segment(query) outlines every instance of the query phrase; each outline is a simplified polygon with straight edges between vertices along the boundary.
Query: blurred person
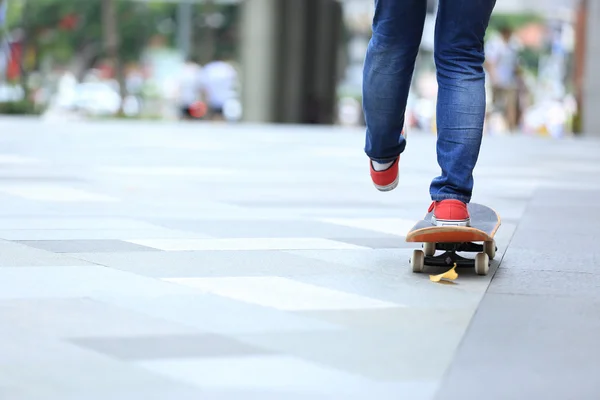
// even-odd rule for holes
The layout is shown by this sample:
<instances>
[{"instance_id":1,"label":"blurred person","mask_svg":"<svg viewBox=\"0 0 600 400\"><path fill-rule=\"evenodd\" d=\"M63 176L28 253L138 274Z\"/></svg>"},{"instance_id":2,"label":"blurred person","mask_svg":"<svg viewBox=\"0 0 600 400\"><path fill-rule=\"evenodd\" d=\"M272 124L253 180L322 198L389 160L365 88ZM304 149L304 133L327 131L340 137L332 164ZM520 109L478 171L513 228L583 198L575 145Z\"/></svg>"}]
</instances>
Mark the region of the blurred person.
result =
<instances>
[{"instance_id":1,"label":"blurred person","mask_svg":"<svg viewBox=\"0 0 600 400\"><path fill-rule=\"evenodd\" d=\"M485 66L490 78L492 89L493 106L501 112L506 119L507 124L510 131L514 131L518 127L519 113L519 96L520 92L519 81L518 48L513 40L513 33L509 26L504 25L500 28L498 36L490 39L485 48L486 61Z\"/></svg>"},{"instance_id":2,"label":"blurred person","mask_svg":"<svg viewBox=\"0 0 600 400\"><path fill-rule=\"evenodd\" d=\"M200 117L200 116L196 110L201 99L202 83L202 67L192 59L190 58L186 60L186 61L179 76L178 89L178 100L181 118L186 119L194 119Z\"/></svg>"},{"instance_id":3,"label":"blurred person","mask_svg":"<svg viewBox=\"0 0 600 400\"><path fill-rule=\"evenodd\" d=\"M63 66L64 67L60 67L60 76L58 80L57 89L55 96L55 105L64 110L74 110L77 96L78 81L74 73L71 72L68 68Z\"/></svg>"},{"instance_id":4,"label":"blurred person","mask_svg":"<svg viewBox=\"0 0 600 400\"><path fill-rule=\"evenodd\" d=\"M136 96L140 96L142 92L145 80L142 72L139 66L133 63L127 66L125 77L125 84L126 90L128 94Z\"/></svg>"},{"instance_id":5,"label":"blurred person","mask_svg":"<svg viewBox=\"0 0 600 400\"><path fill-rule=\"evenodd\" d=\"M235 68L221 57L218 57L204 66L202 74L202 88L205 100L207 104L209 118L215 120L224 120L224 108L227 102L235 97L235 90L238 78L238 74Z\"/></svg>"},{"instance_id":6,"label":"blurred person","mask_svg":"<svg viewBox=\"0 0 600 400\"><path fill-rule=\"evenodd\" d=\"M430 186L431 205L429 210L434 212L433 222L437 225L471 225L467 205L471 199L474 184L473 171L478 159L482 138L486 104L484 62L484 38L491 14L495 6L495 0L440 0L435 29L435 46L434 55L437 72L438 89L436 110L437 140L437 158L442 174L433 180ZM416 58L420 48L427 8L427 0L376 0L373 24L373 34L368 47L364 69L363 92L363 106L367 125L365 151L370 160L370 174L375 187L382 192L395 189L398 184L400 154L404 152L406 145L404 130L406 105Z\"/></svg>"}]
</instances>

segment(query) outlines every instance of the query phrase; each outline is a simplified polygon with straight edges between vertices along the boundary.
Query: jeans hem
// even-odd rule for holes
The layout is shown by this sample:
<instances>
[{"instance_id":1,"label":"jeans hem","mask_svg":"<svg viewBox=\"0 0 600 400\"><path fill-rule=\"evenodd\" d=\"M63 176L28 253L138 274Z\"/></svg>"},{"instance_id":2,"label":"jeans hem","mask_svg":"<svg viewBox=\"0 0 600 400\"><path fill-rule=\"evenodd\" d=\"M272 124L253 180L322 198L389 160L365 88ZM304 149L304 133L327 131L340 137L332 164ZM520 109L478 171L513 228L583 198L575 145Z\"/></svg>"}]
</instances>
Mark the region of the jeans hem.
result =
<instances>
[{"instance_id":1,"label":"jeans hem","mask_svg":"<svg viewBox=\"0 0 600 400\"><path fill-rule=\"evenodd\" d=\"M436 195L431 195L432 201L436 201L434 202L445 200L458 200L462 202L467 204L470 202L471 198L468 196L461 195L457 194L434 194Z\"/></svg>"},{"instance_id":2,"label":"jeans hem","mask_svg":"<svg viewBox=\"0 0 600 400\"><path fill-rule=\"evenodd\" d=\"M397 157L389 158L377 158L369 157L370 160L379 163L384 164L395 161L400 156L395 156Z\"/></svg>"}]
</instances>

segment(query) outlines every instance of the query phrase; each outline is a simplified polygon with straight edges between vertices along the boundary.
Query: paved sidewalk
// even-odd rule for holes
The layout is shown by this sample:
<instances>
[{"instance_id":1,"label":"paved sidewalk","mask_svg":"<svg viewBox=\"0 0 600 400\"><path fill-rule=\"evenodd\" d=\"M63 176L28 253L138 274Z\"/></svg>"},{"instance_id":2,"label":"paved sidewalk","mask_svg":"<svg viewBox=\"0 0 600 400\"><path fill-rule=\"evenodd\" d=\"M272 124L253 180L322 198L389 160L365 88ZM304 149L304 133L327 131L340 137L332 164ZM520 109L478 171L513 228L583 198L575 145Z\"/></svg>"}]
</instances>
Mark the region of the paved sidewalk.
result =
<instances>
[{"instance_id":1,"label":"paved sidewalk","mask_svg":"<svg viewBox=\"0 0 600 400\"><path fill-rule=\"evenodd\" d=\"M600 221L594 199L600 191L600 142L511 137L486 138L476 178L475 201L494 207L504 219L497 237L499 253L487 278L464 270L454 285L433 284L426 274L412 274L408 261L414 245L404 243L404 234L429 206L428 185L437 172L434 135L412 134L402 162L400 188L386 195L376 191L369 181L361 131L322 127L252 126L116 122L96 123L45 123L33 120L0 119L0 344L0 399L20 400L89 399L399 399L496 399L482 388L497 385L494 373L527 386L522 369L530 366L539 379L523 389L530 397L516 395L506 386L504 398L561 398L554 372L576 371L566 382L578 400L598 391L598 384L581 380L599 369L591 339L598 327L597 284L593 269L600 257L592 242ZM556 234L555 225L574 233L566 237ZM488 292L488 286L501 261L502 265Z\"/></svg>"}]
</instances>

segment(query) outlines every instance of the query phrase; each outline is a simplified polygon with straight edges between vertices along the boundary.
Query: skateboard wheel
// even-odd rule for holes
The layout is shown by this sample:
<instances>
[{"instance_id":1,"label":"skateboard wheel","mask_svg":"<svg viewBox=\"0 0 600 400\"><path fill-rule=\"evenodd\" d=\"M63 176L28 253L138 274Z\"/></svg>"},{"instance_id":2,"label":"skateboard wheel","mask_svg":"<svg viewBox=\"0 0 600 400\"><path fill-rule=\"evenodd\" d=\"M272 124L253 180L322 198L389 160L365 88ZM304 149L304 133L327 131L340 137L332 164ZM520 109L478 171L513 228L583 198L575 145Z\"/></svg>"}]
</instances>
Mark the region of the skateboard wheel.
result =
<instances>
[{"instance_id":1,"label":"skateboard wheel","mask_svg":"<svg viewBox=\"0 0 600 400\"><path fill-rule=\"evenodd\" d=\"M413 272L418 273L422 272L424 268L424 259L425 255L423 251L418 249L413 251L413 254L411 260L411 264Z\"/></svg>"},{"instance_id":2,"label":"skateboard wheel","mask_svg":"<svg viewBox=\"0 0 600 400\"><path fill-rule=\"evenodd\" d=\"M490 260L493 260L495 256L496 252L496 245L495 241L488 241L484 242L484 251L488 256Z\"/></svg>"},{"instance_id":3,"label":"skateboard wheel","mask_svg":"<svg viewBox=\"0 0 600 400\"><path fill-rule=\"evenodd\" d=\"M434 256L436 251L436 243L427 242L423 244L423 250L425 255L428 256Z\"/></svg>"},{"instance_id":4,"label":"skateboard wheel","mask_svg":"<svg viewBox=\"0 0 600 400\"><path fill-rule=\"evenodd\" d=\"M489 261L490 259L487 253L478 253L475 258L475 272L479 275L487 275L489 272Z\"/></svg>"}]
</instances>

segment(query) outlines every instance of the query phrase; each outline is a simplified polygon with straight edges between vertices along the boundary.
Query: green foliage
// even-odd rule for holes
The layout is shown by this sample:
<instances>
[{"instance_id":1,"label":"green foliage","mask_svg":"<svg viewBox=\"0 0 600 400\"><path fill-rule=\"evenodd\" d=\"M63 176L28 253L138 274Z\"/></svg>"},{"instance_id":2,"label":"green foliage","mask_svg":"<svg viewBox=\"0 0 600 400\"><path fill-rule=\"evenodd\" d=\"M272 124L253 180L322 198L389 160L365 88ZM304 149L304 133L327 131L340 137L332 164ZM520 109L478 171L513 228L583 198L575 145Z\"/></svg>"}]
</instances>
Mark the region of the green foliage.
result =
<instances>
[{"instance_id":1,"label":"green foliage","mask_svg":"<svg viewBox=\"0 0 600 400\"><path fill-rule=\"evenodd\" d=\"M499 13L497 14L493 14L490 20L489 29L492 30L497 31L504 27L508 27L512 30L518 29L528 24L533 23L538 23L544 21L543 17L537 14L533 13L506 14L502 13Z\"/></svg>"},{"instance_id":2,"label":"green foliage","mask_svg":"<svg viewBox=\"0 0 600 400\"><path fill-rule=\"evenodd\" d=\"M39 112L35 108L34 104L30 101L24 100L19 101L0 102L0 114L5 115L25 115L38 114Z\"/></svg>"},{"instance_id":3,"label":"green foliage","mask_svg":"<svg viewBox=\"0 0 600 400\"><path fill-rule=\"evenodd\" d=\"M13 31L18 28L25 33L28 46L35 50L38 62L48 55L57 63L66 63L86 49L93 48L93 60L103 57L102 0L4 0L9 2L7 21L8 28ZM117 24L119 31L119 58L124 62L138 60L149 40L155 35L162 35L169 45L175 45L177 21L177 4L158 0L145 2L125 0L114 0L117 8ZM232 24L237 16L237 6L218 5L203 3L195 6L194 37L197 44L203 41L205 31L202 23L204 14L212 10L220 12L225 16L226 24L212 31L217 42L216 51L232 54L236 44L236 38L232 36ZM69 30L60 24L68 16L75 16L77 21Z\"/></svg>"},{"instance_id":4,"label":"green foliage","mask_svg":"<svg viewBox=\"0 0 600 400\"><path fill-rule=\"evenodd\" d=\"M7 20L10 29L19 28L23 30L30 46L35 49L39 59L49 54L56 62L67 62L89 45L96 49L95 58L102 56L102 15L101 0L10 0ZM123 61L137 59L150 36L158 33L156 28L163 20L174 16L175 5L171 3L148 3L116 0L120 41L120 56ZM76 23L68 30L60 22L70 16L76 17ZM172 33L165 35L171 40Z\"/></svg>"},{"instance_id":5,"label":"green foliage","mask_svg":"<svg viewBox=\"0 0 600 400\"><path fill-rule=\"evenodd\" d=\"M539 62L542 55L542 51L540 50L529 48L523 48L519 53L519 60L521 68L529 71L535 75L537 75Z\"/></svg>"}]
</instances>

